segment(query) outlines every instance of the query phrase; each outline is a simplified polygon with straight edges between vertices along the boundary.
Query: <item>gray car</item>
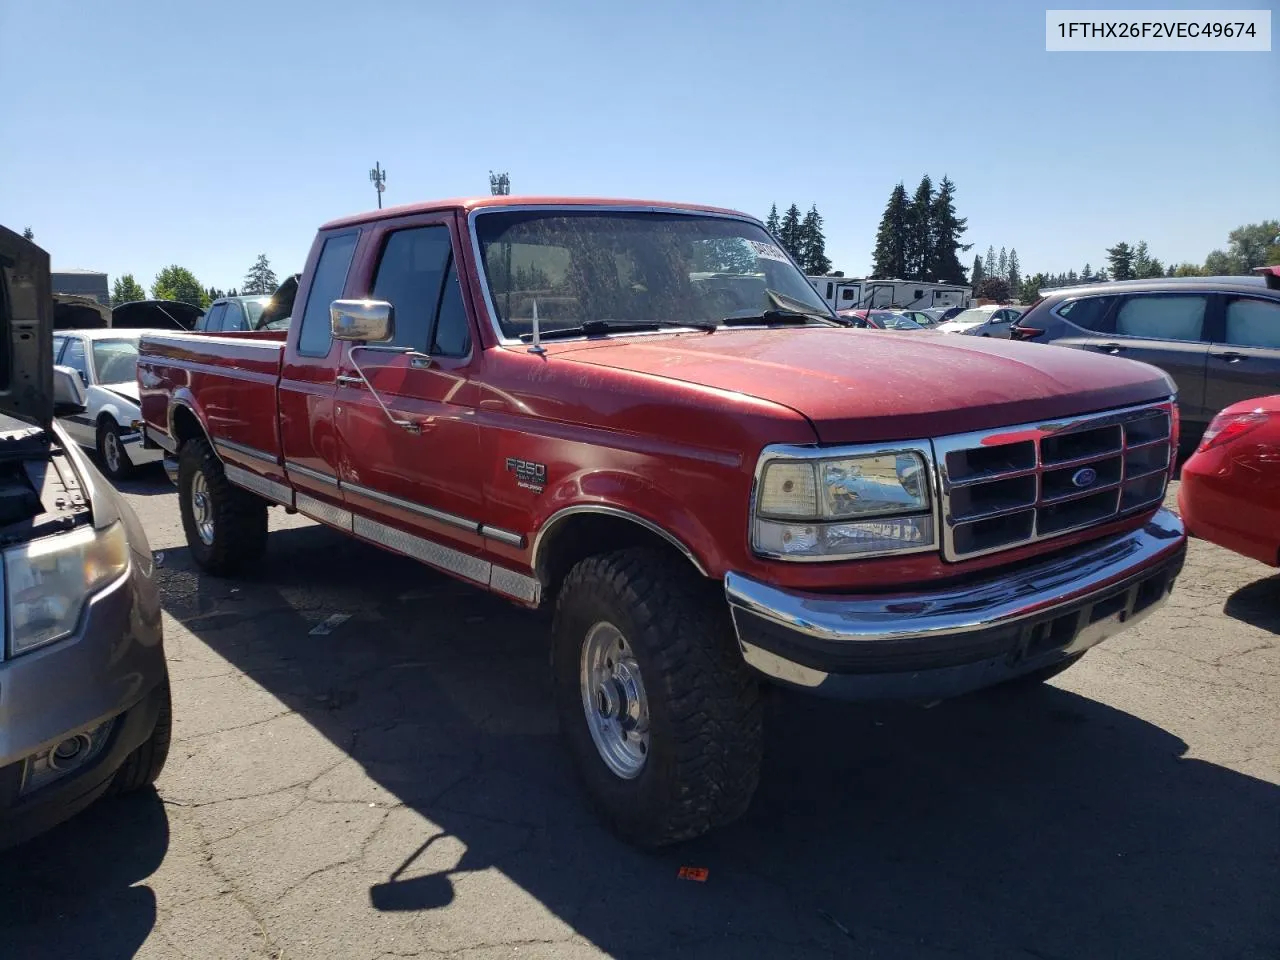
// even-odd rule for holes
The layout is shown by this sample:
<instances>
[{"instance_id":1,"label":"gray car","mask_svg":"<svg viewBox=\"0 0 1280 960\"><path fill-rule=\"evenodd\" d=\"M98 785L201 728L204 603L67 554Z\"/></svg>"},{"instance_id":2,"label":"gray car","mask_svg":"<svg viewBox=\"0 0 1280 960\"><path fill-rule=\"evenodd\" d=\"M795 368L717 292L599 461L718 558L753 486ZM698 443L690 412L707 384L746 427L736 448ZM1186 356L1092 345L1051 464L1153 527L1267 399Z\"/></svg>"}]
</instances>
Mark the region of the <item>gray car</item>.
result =
<instances>
[{"instance_id":1,"label":"gray car","mask_svg":"<svg viewBox=\"0 0 1280 960\"><path fill-rule=\"evenodd\" d=\"M1218 411L1236 402L1276 393L1280 386L1280 289L1270 288L1262 277L1220 277L1212 278L1170 278L1080 286L1050 291L1014 324L1013 339L1070 347L1147 362L1167 372L1177 384L1183 439L1189 444L1195 443Z\"/></svg>"},{"instance_id":2,"label":"gray car","mask_svg":"<svg viewBox=\"0 0 1280 960\"><path fill-rule=\"evenodd\" d=\"M53 305L47 253L12 231L0 229L0 367L0 578L3 582L3 644L0 648L0 848L7 847L64 820L103 795L141 788L156 779L167 757L171 726L169 684L162 643L161 612L150 547L134 513L54 419L84 409L84 387L72 370L54 371L52 352Z\"/></svg>"}]
</instances>

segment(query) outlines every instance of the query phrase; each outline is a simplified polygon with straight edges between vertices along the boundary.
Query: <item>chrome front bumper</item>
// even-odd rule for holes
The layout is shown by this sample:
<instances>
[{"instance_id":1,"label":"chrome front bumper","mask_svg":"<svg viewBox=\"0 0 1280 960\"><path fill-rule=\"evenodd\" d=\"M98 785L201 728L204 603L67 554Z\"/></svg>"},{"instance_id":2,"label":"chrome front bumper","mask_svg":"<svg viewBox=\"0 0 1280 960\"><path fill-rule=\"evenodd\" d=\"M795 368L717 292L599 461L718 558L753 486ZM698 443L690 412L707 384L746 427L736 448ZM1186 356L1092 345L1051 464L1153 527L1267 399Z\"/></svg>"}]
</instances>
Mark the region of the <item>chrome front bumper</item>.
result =
<instances>
[{"instance_id":1,"label":"chrome front bumper","mask_svg":"<svg viewBox=\"0 0 1280 960\"><path fill-rule=\"evenodd\" d=\"M725 576L725 587L742 653L749 664L771 678L821 694L849 699L933 700L969 692L1050 665L1084 651L1145 617L1165 601L1185 558L1186 535L1180 518L1162 508L1139 530L1075 548L990 579L918 593L841 596L789 592L732 572Z\"/></svg>"}]
</instances>

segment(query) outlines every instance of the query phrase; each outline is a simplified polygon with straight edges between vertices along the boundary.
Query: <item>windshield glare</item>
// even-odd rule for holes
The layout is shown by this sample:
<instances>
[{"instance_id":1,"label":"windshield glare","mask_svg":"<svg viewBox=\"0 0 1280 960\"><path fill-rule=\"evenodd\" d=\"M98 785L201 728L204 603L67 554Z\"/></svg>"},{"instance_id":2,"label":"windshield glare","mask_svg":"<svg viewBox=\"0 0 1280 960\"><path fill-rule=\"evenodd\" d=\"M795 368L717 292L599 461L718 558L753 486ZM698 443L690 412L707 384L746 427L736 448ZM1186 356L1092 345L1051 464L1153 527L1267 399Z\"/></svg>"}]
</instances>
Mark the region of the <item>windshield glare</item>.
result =
<instances>
[{"instance_id":1,"label":"windshield glare","mask_svg":"<svg viewBox=\"0 0 1280 960\"><path fill-rule=\"evenodd\" d=\"M831 317L828 306L762 227L743 220L698 215L633 212L500 211L480 213L474 220L492 303L504 336L512 339L531 334L535 305L541 332L572 328L589 321L679 324L751 315L779 308L779 300L789 309Z\"/></svg>"},{"instance_id":2,"label":"windshield glare","mask_svg":"<svg viewBox=\"0 0 1280 960\"><path fill-rule=\"evenodd\" d=\"M257 299L241 301L248 315L249 325L249 330L254 330L259 329L259 321L266 306L270 301L270 297L264 297Z\"/></svg>"},{"instance_id":3,"label":"windshield glare","mask_svg":"<svg viewBox=\"0 0 1280 960\"><path fill-rule=\"evenodd\" d=\"M136 368L138 356L138 346L135 341L110 339L108 340L95 340L92 346L93 360L98 382L106 384L132 382L136 380Z\"/></svg>"},{"instance_id":4,"label":"windshield glare","mask_svg":"<svg viewBox=\"0 0 1280 960\"><path fill-rule=\"evenodd\" d=\"M948 322L956 325L982 323L990 319L994 311L976 309L962 311Z\"/></svg>"}]
</instances>

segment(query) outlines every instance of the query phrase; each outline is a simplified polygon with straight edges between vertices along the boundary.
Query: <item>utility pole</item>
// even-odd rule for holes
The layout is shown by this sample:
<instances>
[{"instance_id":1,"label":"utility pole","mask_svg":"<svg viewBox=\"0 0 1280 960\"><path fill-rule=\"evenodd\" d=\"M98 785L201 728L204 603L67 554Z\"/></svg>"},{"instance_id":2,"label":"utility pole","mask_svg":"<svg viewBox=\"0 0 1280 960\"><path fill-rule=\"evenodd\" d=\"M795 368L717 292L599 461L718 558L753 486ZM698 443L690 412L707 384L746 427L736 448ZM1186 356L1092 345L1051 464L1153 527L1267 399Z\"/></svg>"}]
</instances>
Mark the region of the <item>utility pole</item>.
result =
<instances>
[{"instance_id":1,"label":"utility pole","mask_svg":"<svg viewBox=\"0 0 1280 960\"><path fill-rule=\"evenodd\" d=\"M489 175L491 194L497 196L505 196L510 194L510 183L508 174L504 172L500 174L496 174L491 170Z\"/></svg>"},{"instance_id":2,"label":"utility pole","mask_svg":"<svg viewBox=\"0 0 1280 960\"><path fill-rule=\"evenodd\" d=\"M374 186L377 193L378 205L378 209L382 209L382 194L385 190L386 175L386 171L381 168L379 162L375 162L375 167L369 171L369 180Z\"/></svg>"}]
</instances>

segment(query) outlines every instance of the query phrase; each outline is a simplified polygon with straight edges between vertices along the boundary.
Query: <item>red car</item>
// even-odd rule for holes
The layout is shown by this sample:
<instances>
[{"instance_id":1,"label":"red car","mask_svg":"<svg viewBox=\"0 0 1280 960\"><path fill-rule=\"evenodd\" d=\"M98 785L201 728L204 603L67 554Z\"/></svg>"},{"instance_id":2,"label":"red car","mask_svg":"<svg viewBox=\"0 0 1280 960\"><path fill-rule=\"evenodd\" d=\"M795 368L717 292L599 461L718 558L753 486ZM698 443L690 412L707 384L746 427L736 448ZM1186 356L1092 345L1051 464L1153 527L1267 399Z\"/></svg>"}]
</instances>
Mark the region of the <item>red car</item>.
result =
<instances>
[{"instance_id":1,"label":"red car","mask_svg":"<svg viewBox=\"0 0 1280 960\"><path fill-rule=\"evenodd\" d=\"M1227 406L1210 424L1196 453L1183 465L1179 502L1182 515L1190 533L1272 566L1280 565L1280 394Z\"/></svg>"}]
</instances>

